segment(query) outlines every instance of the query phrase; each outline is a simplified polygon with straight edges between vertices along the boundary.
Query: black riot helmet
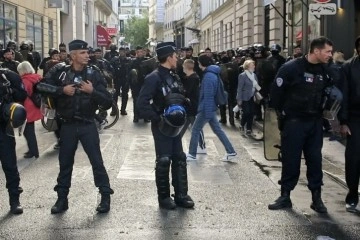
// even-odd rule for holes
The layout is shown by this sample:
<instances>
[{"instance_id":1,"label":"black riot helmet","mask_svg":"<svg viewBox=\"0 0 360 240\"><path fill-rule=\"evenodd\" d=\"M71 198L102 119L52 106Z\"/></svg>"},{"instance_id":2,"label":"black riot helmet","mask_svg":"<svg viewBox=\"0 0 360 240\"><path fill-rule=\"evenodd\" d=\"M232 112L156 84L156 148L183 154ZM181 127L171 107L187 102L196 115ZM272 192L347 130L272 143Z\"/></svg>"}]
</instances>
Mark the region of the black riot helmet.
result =
<instances>
[{"instance_id":1,"label":"black riot helmet","mask_svg":"<svg viewBox=\"0 0 360 240\"><path fill-rule=\"evenodd\" d=\"M23 41L20 46L20 50L30 50L30 47L28 43L24 41Z\"/></svg>"},{"instance_id":2,"label":"black riot helmet","mask_svg":"<svg viewBox=\"0 0 360 240\"><path fill-rule=\"evenodd\" d=\"M22 105L17 103L11 102L12 103L7 103L3 105L3 107L2 111L4 120L13 128L17 128L21 126L25 123L26 119L26 111L25 109Z\"/></svg>"},{"instance_id":3,"label":"black riot helmet","mask_svg":"<svg viewBox=\"0 0 360 240\"><path fill-rule=\"evenodd\" d=\"M116 51L117 50L117 46L115 44L111 44L109 48L111 51Z\"/></svg>"},{"instance_id":4,"label":"black riot helmet","mask_svg":"<svg viewBox=\"0 0 360 240\"><path fill-rule=\"evenodd\" d=\"M184 107L183 106L174 104L168 107L164 110L163 118L159 123L159 128L160 132L166 136L171 137L176 137L181 131L186 121L186 111Z\"/></svg>"},{"instance_id":5,"label":"black riot helmet","mask_svg":"<svg viewBox=\"0 0 360 240\"><path fill-rule=\"evenodd\" d=\"M48 52L48 53L50 56L55 49L56 51L56 48L50 48Z\"/></svg>"},{"instance_id":6,"label":"black riot helmet","mask_svg":"<svg viewBox=\"0 0 360 240\"><path fill-rule=\"evenodd\" d=\"M270 50L272 54L279 54L280 53L282 48L281 47L279 44L273 44L272 46L271 44Z\"/></svg>"}]
</instances>

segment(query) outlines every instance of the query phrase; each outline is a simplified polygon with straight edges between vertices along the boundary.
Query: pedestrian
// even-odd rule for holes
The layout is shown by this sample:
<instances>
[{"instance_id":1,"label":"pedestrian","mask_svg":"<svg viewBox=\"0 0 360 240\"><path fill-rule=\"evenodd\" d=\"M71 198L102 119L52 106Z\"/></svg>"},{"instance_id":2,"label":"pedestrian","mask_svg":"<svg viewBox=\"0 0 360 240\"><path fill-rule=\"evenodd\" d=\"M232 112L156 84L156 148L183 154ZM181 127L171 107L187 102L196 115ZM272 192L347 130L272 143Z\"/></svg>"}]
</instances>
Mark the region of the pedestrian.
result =
<instances>
[{"instance_id":1,"label":"pedestrian","mask_svg":"<svg viewBox=\"0 0 360 240\"><path fill-rule=\"evenodd\" d=\"M321 150L323 143L322 119L325 89L332 84L326 66L332 55L333 43L328 38L322 37L311 40L309 53L302 57L288 62L281 67L272 86L270 94L271 104L276 111L278 116L278 123L281 136L282 170L281 179L279 182L281 186L281 196L272 204L268 205L268 209L275 210L286 208L292 208L292 203L290 197L290 193L296 186L300 175L301 157L303 152L307 168L308 187L312 194L312 202L310 207L317 212L326 214L327 210L321 198L321 186L323 185L322 158Z\"/></svg>"},{"instance_id":2,"label":"pedestrian","mask_svg":"<svg viewBox=\"0 0 360 240\"><path fill-rule=\"evenodd\" d=\"M358 187L359 189L360 168L360 149L359 145L360 139L360 103L359 99L360 93L360 84L359 82L360 74L358 70L360 66L360 35L355 42L355 48L358 55L352 58L343 65L344 78L341 84L343 95L343 100L342 107L339 114L340 128L340 133L347 139L345 153L345 178L348 188L348 192L345 199L346 209L349 212L357 213L360 211L356 208L359 202Z\"/></svg>"},{"instance_id":3,"label":"pedestrian","mask_svg":"<svg viewBox=\"0 0 360 240\"><path fill-rule=\"evenodd\" d=\"M60 140L59 159L60 171L57 180L57 184L54 189L58 193L58 198L55 204L51 209L51 213L55 214L63 212L68 209L68 195L71 184L71 178L75 154L79 141L80 141L90 161L93 170L95 186L98 187L101 195L101 201L96 210L100 213L104 213L110 211L110 194L114 193L110 187L109 178L102 159L99 135L94 119L96 110L101 106L102 109L109 109L112 104L111 94L106 89L106 82L98 69L88 65L89 57L87 43L81 40L74 40L69 43L69 47L71 62L71 66L60 65L51 69L45 77L45 82L56 87L56 93L52 96L54 99L57 113L62 123L60 131Z\"/></svg>"},{"instance_id":4,"label":"pedestrian","mask_svg":"<svg viewBox=\"0 0 360 240\"><path fill-rule=\"evenodd\" d=\"M212 59L207 55L201 55L199 58L199 65L200 69L204 72L203 77L201 84L199 97L199 101L196 118L192 128L191 138L189 148L189 152L187 156L187 161L196 160L197 147L199 140L200 133L206 123L209 123L212 130L216 135L225 147L226 153L222 161L230 161L235 160L237 154L225 133L222 129L216 115L217 105L215 100L218 87L219 87L219 81L222 81L219 76L220 72L220 66L214 65Z\"/></svg>"},{"instance_id":5,"label":"pedestrian","mask_svg":"<svg viewBox=\"0 0 360 240\"><path fill-rule=\"evenodd\" d=\"M182 138L189 126L194 124L197 111L199 98L199 94L200 78L194 70L195 64L194 60L190 59L186 59L183 64L183 70L186 76L182 81L185 91L185 96L189 99L191 104L188 107L187 116L187 120L183 128L180 133ZM197 148L197 154L207 154L206 147L203 130L200 130L199 144Z\"/></svg>"},{"instance_id":6,"label":"pedestrian","mask_svg":"<svg viewBox=\"0 0 360 240\"><path fill-rule=\"evenodd\" d=\"M16 144L14 136L9 136L7 130L16 120L24 121L16 125L17 128L24 123L26 119L26 111L20 104L16 104L13 102L22 102L26 99L27 95L19 75L7 69L0 68L0 81L7 84L1 84L0 91L1 113L2 118L0 122L0 159L6 180L6 188L8 189L10 206L10 212L13 214L19 214L23 213L23 209L20 203L19 198L23 190L20 186L20 178L17 163L16 150L15 146ZM4 119L3 116L8 116L10 119Z\"/></svg>"},{"instance_id":7,"label":"pedestrian","mask_svg":"<svg viewBox=\"0 0 360 240\"><path fill-rule=\"evenodd\" d=\"M137 103L139 116L145 119L151 119L151 129L155 145L156 158L155 177L157 189L159 207L170 210L177 206L185 208L191 208L195 205L192 199L188 194L188 190L187 169L186 156L183 150L181 137L179 134L186 121L186 114L184 106L186 102L182 85L179 76L174 73L172 69L176 68L177 62L176 48L174 42L161 42L156 47L157 57L160 65L152 72L146 76L144 83L139 94ZM171 164L172 184L175 192L174 199L171 198L170 193L169 172Z\"/></svg>"},{"instance_id":8,"label":"pedestrian","mask_svg":"<svg viewBox=\"0 0 360 240\"><path fill-rule=\"evenodd\" d=\"M257 76L254 72L255 68L255 62L252 60L246 60L243 65L244 71L243 73L239 74L238 81L237 95L236 98L238 106L242 109L242 114L240 126L240 130L248 135L252 135L252 128L254 117L254 110L255 106L254 97L256 92L259 88Z\"/></svg>"},{"instance_id":9,"label":"pedestrian","mask_svg":"<svg viewBox=\"0 0 360 240\"><path fill-rule=\"evenodd\" d=\"M42 119L42 114L39 108L33 102L30 97L33 93L34 85L42 79L41 75L35 73L35 71L31 64L27 61L23 61L18 65L17 69L24 85L25 89L27 93L27 97L24 102L24 106L26 110L27 114L27 120L24 131L24 136L26 140L28 148L28 151L24 154L24 158L34 158L32 157L39 158L39 153L36 135L35 132L35 121Z\"/></svg>"}]
</instances>

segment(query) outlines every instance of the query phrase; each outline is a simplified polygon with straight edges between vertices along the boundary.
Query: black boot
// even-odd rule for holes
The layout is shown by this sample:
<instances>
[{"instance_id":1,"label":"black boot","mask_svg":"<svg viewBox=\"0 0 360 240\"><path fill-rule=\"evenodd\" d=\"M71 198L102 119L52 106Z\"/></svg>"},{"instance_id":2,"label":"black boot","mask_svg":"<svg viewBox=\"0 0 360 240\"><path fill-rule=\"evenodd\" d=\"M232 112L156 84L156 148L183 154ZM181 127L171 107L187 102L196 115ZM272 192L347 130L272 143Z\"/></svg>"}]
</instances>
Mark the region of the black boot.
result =
<instances>
[{"instance_id":1,"label":"black boot","mask_svg":"<svg viewBox=\"0 0 360 240\"><path fill-rule=\"evenodd\" d=\"M174 188L175 192L175 195L174 199L177 206L185 208L193 208L194 206L194 202L191 197L187 194L188 190L187 169L186 159L186 155L184 153L182 154L174 157L172 164L172 184Z\"/></svg>"},{"instance_id":2,"label":"black boot","mask_svg":"<svg viewBox=\"0 0 360 240\"><path fill-rule=\"evenodd\" d=\"M100 203L96 209L99 213L105 213L109 212L110 208L110 194L103 194L105 193L101 194L101 199Z\"/></svg>"},{"instance_id":3,"label":"black boot","mask_svg":"<svg viewBox=\"0 0 360 240\"><path fill-rule=\"evenodd\" d=\"M290 191L282 190L281 191L281 196L277 199L276 199L274 203L268 205L268 209L273 210L277 210L285 208L292 208L292 203L290 197Z\"/></svg>"},{"instance_id":4,"label":"black boot","mask_svg":"<svg viewBox=\"0 0 360 240\"><path fill-rule=\"evenodd\" d=\"M21 214L23 213L23 209L21 205L20 206L19 197L20 194L9 194L10 211L13 214Z\"/></svg>"},{"instance_id":5,"label":"black boot","mask_svg":"<svg viewBox=\"0 0 360 240\"><path fill-rule=\"evenodd\" d=\"M170 158L168 157L158 157L156 161L156 166L155 170L158 199L159 207L162 208L170 210L176 208L176 205L174 201L170 196L170 189L169 176L170 162Z\"/></svg>"},{"instance_id":6,"label":"black boot","mask_svg":"<svg viewBox=\"0 0 360 240\"><path fill-rule=\"evenodd\" d=\"M68 201L67 194L68 196L68 191L63 191L57 190L58 198L56 202L52 208L51 207L51 212L52 214L56 214L61 213L67 210L68 208Z\"/></svg>"},{"instance_id":7,"label":"black boot","mask_svg":"<svg viewBox=\"0 0 360 240\"><path fill-rule=\"evenodd\" d=\"M118 110L116 108L112 107L112 112L111 110L110 116L116 116Z\"/></svg>"},{"instance_id":8,"label":"black boot","mask_svg":"<svg viewBox=\"0 0 360 240\"><path fill-rule=\"evenodd\" d=\"M312 202L310 206L313 210L319 213L327 213L327 209L322 200L321 195L321 189L315 189L317 190L312 190Z\"/></svg>"}]
</instances>

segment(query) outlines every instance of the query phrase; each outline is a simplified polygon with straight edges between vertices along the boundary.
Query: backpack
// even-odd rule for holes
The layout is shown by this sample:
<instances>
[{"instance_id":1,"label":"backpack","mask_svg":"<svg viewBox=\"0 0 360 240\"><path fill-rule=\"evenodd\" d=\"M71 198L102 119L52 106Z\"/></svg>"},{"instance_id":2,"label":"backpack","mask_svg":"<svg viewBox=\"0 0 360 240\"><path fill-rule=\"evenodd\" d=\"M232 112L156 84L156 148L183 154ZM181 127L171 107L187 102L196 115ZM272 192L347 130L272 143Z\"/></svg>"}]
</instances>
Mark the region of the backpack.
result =
<instances>
[{"instance_id":1,"label":"backpack","mask_svg":"<svg viewBox=\"0 0 360 240\"><path fill-rule=\"evenodd\" d=\"M41 107L42 97L41 93L38 91L37 90L37 85L38 85L40 81L36 83L33 86L33 91L31 96L28 95L28 96L37 108L40 108Z\"/></svg>"},{"instance_id":2,"label":"backpack","mask_svg":"<svg viewBox=\"0 0 360 240\"><path fill-rule=\"evenodd\" d=\"M222 81L219 75L218 78L218 85L215 98L215 101L217 105L227 105L228 103L228 93L224 90L224 86Z\"/></svg>"}]
</instances>

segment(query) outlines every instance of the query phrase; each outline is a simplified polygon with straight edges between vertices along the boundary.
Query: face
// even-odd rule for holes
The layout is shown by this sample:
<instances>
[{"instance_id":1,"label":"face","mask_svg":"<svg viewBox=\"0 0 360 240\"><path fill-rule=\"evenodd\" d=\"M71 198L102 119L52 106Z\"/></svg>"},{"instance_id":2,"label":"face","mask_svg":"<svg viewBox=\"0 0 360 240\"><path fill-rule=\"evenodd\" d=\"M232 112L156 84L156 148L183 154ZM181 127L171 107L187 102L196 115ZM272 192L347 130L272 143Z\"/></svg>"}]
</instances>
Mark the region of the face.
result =
<instances>
[{"instance_id":1,"label":"face","mask_svg":"<svg viewBox=\"0 0 360 240\"><path fill-rule=\"evenodd\" d=\"M323 63L328 63L332 56L333 47L327 44L324 45L326 46L322 49L314 49L314 53L316 58L317 58L318 62Z\"/></svg>"},{"instance_id":2,"label":"face","mask_svg":"<svg viewBox=\"0 0 360 240\"><path fill-rule=\"evenodd\" d=\"M136 56L140 58L144 57L144 52L141 48L140 50L136 50Z\"/></svg>"},{"instance_id":3,"label":"face","mask_svg":"<svg viewBox=\"0 0 360 240\"><path fill-rule=\"evenodd\" d=\"M125 57L126 55L125 50L119 50L119 56L121 57Z\"/></svg>"},{"instance_id":4,"label":"face","mask_svg":"<svg viewBox=\"0 0 360 240\"><path fill-rule=\"evenodd\" d=\"M7 52L4 54L4 58L8 60L13 60L13 52Z\"/></svg>"},{"instance_id":5,"label":"face","mask_svg":"<svg viewBox=\"0 0 360 240\"><path fill-rule=\"evenodd\" d=\"M205 50L205 54L210 57L212 57L212 52L209 50Z\"/></svg>"},{"instance_id":6,"label":"face","mask_svg":"<svg viewBox=\"0 0 360 240\"><path fill-rule=\"evenodd\" d=\"M72 54L71 52L71 58L74 64L85 65L87 65L89 60L89 57L88 50L74 50Z\"/></svg>"},{"instance_id":7,"label":"face","mask_svg":"<svg viewBox=\"0 0 360 240\"><path fill-rule=\"evenodd\" d=\"M67 57L67 52L60 52L60 56L59 54L61 60L65 60Z\"/></svg>"},{"instance_id":8,"label":"face","mask_svg":"<svg viewBox=\"0 0 360 240\"><path fill-rule=\"evenodd\" d=\"M192 57L193 52L190 50L191 51L186 51L186 57L188 58Z\"/></svg>"},{"instance_id":9,"label":"face","mask_svg":"<svg viewBox=\"0 0 360 240\"><path fill-rule=\"evenodd\" d=\"M248 67L248 69L250 72L254 72L255 68L255 64L254 63L250 63Z\"/></svg>"},{"instance_id":10,"label":"face","mask_svg":"<svg viewBox=\"0 0 360 240\"><path fill-rule=\"evenodd\" d=\"M100 52L95 52L94 54L96 58L97 59L101 59L102 57L102 53Z\"/></svg>"},{"instance_id":11,"label":"face","mask_svg":"<svg viewBox=\"0 0 360 240\"><path fill-rule=\"evenodd\" d=\"M55 60L59 61L60 59L60 54L54 54L52 57L53 60Z\"/></svg>"},{"instance_id":12,"label":"face","mask_svg":"<svg viewBox=\"0 0 360 240\"><path fill-rule=\"evenodd\" d=\"M298 54L302 53L302 52L301 48L295 48L294 50L294 54Z\"/></svg>"},{"instance_id":13,"label":"face","mask_svg":"<svg viewBox=\"0 0 360 240\"><path fill-rule=\"evenodd\" d=\"M175 53L173 53L173 55L169 57L168 56L168 61L170 65L171 69L175 69L177 65L177 59L178 61L177 54Z\"/></svg>"}]
</instances>

